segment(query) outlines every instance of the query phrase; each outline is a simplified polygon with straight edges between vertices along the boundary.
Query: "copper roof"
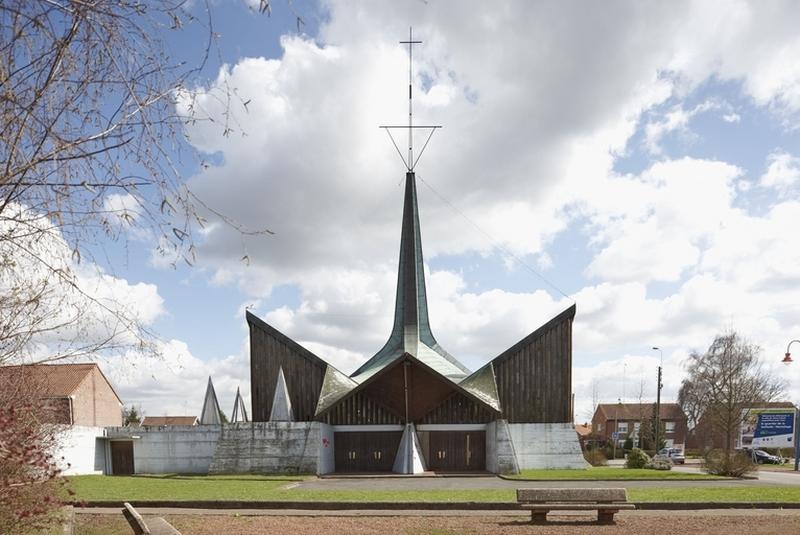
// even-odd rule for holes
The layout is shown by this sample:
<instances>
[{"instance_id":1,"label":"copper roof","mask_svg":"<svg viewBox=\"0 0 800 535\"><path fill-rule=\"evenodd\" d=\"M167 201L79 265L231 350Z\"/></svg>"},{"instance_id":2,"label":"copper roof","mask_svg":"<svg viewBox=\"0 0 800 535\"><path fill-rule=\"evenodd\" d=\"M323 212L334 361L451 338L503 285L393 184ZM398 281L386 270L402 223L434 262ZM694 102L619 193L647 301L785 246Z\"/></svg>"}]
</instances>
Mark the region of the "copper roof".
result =
<instances>
[{"instance_id":1,"label":"copper roof","mask_svg":"<svg viewBox=\"0 0 800 535\"><path fill-rule=\"evenodd\" d=\"M397 285L393 328L388 340L382 349L356 370L349 378L360 384L385 367L409 354L451 381L458 382L470 375L470 370L441 347L434 337L429 322L418 206L414 172L408 172L406 176Z\"/></svg>"},{"instance_id":2,"label":"copper roof","mask_svg":"<svg viewBox=\"0 0 800 535\"><path fill-rule=\"evenodd\" d=\"M141 423L142 426L191 426L197 423L197 416L145 416Z\"/></svg>"},{"instance_id":3,"label":"copper roof","mask_svg":"<svg viewBox=\"0 0 800 535\"><path fill-rule=\"evenodd\" d=\"M93 369L97 369L104 380L108 383L118 400L122 402L115 390L96 363L67 363L65 364L46 364L26 365L4 366L0 367L0 380L15 380L23 379L32 383L39 392L39 397L43 398L54 397L67 397L73 394Z\"/></svg>"},{"instance_id":4,"label":"copper roof","mask_svg":"<svg viewBox=\"0 0 800 535\"><path fill-rule=\"evenodd\" d=\"M605 415L605 420L639 420L643 418L652 418L653 416L655 403L629 403L621 404L618 403L614 404L598 404L597 411ZM677 403L661 403L659 419L663 420L668 419L673 420L686 419L686 416L680 407Z\"/></svg>"}]
</instances>

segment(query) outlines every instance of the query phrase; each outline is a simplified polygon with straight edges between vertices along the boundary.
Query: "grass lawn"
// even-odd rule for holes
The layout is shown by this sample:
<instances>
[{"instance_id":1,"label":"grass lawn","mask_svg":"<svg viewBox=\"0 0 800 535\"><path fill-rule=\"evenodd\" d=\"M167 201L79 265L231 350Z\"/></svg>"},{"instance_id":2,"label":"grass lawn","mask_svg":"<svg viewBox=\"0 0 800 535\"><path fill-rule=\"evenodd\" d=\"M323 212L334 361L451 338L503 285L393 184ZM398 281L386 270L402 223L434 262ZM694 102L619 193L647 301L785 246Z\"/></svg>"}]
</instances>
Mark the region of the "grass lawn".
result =
<instances>
[{"instance_id":1,"label":"grass lawn","mask_svg":"<svg viewBox=\"0 0 800 535\"><path fill-rule=\"evenodd\" d=\"M628 469L620 467L593 467L583 470L524 470L519 474L505 477L509 479L530 480L646 480L650 479L665 480L693 480L728 479L720 476L714 476L702 473L694 473L671 470L666 471L643 469Z\"/></svg>"},{"instance_id":2,"label":"grass lawn","mask_svg":"<svg viewBox=\"0 0 800 535\"><path fill-rule=\"evenodd\" d=\"M747 487L710 487L658 488L636 488L628 489L628 497L630 501L639 502L791 502L796 503L800 502L800 487L783 487L749 486Z\"/></svg>"},{"instance_id":3,"label":"grass lawn","mask_svg":"<svg viewBox=\"0 0 800 535\"><path fill-rule=\"evenodd\" d=\"M469 501L494 502L515 501L514 489L496 489L410 491L340 490L330 491L315 489L308 490L292 488L292 484L314 476L229 475L225 476L184 475L168 474L163 475L115 476L69 476L70 486L76 493L75 500L82 501L110 500L115 501L160 500L181 501L204 500L239 501L287 501L414 502L419 501L458 502Z\"/></svg>"},{"instance_id":4,"label":"grass lawn","mask_svg":"<svg viewBox=\"0 0 800 535\"><path fill-rule=\"evenodd\" d=\"M306 476L254 476L243 475L221 476L159 475L155 476L76 476L68 478L78 500L93 501L97 500L130 501L164 500L185 501L196 500L245 501L323 501L368 502L512 502L516 499L514 489L429 490L386 490L382 491L328 490L293 488L293 483L303 480ZM747 486L741 487L633 488L628 490L629 500L637 502L800 502L800 487Z\"/></svg>"}]
</instances>

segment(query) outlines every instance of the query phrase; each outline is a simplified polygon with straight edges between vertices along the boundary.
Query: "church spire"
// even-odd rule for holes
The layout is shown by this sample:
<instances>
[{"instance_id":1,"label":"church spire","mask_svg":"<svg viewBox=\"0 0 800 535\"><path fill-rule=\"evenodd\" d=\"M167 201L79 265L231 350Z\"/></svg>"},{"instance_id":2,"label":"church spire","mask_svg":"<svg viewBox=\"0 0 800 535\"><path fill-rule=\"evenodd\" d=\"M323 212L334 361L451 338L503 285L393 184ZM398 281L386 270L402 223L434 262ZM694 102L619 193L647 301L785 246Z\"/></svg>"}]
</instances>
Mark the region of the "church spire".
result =
<instances>
[{"instance_id":1,"label":"church spire","mask_svg":"<svg viewBox=\"0 0 800 535\"><path fill-rule=\"evenodd\" d=\"M413 356L443 375L453 380L459 380L468 375L469 370L440 347L433 336L429 323L415 176L415 168L433 134L441 125L422 126L413 124L412 103L413 70L412 65L412 46L422 42L414 39L410 28L408 41L399 42L409 46L409 105L408 124L401 126L381 126L387 133L406 168L405 188L397 287L393 328L389 339L382 349L351 375L352 380L360 382L406 353ZM404 157L391 133L393 129L408 129L408 154ZM429 130L428 137L416 157L413 148L413 133L415 129Z\"/></svg>"},{"instance_id":2,"label":"church spire","mask_svg":"<svg viewBox=\"0 0 800 535\"><path fill-rule=\"evenodd\" d=\"M393 335L401 339L404 350L412 355L417 353L417 344L422 336L429 345L435 344L429 324L423 260L415 177L413 171L406 174L397 287Z\"/></svg>"}]
</instances>

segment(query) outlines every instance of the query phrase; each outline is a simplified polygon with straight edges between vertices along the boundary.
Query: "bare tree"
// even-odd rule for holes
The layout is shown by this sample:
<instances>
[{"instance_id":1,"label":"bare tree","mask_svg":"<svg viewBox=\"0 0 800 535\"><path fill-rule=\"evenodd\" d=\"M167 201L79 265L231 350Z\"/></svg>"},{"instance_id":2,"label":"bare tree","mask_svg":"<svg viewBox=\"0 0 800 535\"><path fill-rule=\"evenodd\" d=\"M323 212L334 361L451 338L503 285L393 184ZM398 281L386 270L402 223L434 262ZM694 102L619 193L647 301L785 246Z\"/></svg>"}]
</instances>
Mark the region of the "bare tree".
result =
<instances>
[{"instance_id":1,"label":"bare tree","mask_svg":"<svg viewBox=\"0 0 800 535\"><path fill-rule=\"evenodd\" d=\"M702 416L725 440L725 452L730 453L735 436L747 415L747 409L759 403L772 401L785 393L785 382L772 376L764 369L760 360L760 348L744 339L734 331L716 337L705 353L694 352L690 355L687 370L687 378L683 381L679 395L679 401L690 419L695 422Z\"/></svg>"},{"instance_id":2,"label":"bare tree","mask_svg":"<svg viewBox=\"0 0 800 535\"><path fill-rule=\"evenodd\" d=\"M26 355L39 362L127 348L154 352L153 333L113 295L98 295L77 270L109 239L117 239L133 226L153 240L161 254L192 264L196 259L192 230L205 225L210 218L218 219L245 234L265 234L266 230L248 230L193 195L178 167L182 155L195 156L183 137L185 122L208 121L218 123L220 136L242 134L231 110L235 105L246 111L247 102L224 83L209 94L224 103L221 121L204 113L188 89L215 49L216 38L208 4L198 4L188 10L186 0L6 0L0 4L0 289L5 297L0 304L0 365L14 355ZM191 64L172 58L165 41L170 32L188 31L205 42L201 56ZM178 99L185 114L176 113Z\"/></svg>"},{"instance_id":3,"label":"bare tree","mask_svg":"<svg viewBox=\"0 0 800 535\"><path fill-rule=\"evenodd\" d=\"M198 105L190 88L217 46L209 4L174 0L5 0L0 3L0 297L0 365L22 361L30 363L121 352L128 349L157 355L159 344L135 305L115 294L110 276L92 264L109 240L123 240L133 228L173 262L195 263L193 232L213 218L245 234L266 234L267 230L249 230L193 195L181 170L203 163L183 136L186 122L211 121L218 127L220 136L243 135L231 112L235 106L246 112L248 103L226 81L203 94L223 102L221 116L211 117ZM46 519L59 500L47 489L59 472L49 452L57 441L57 431L43 419L36 389L12 389L0 387L0 532L14 532ZM190 32L191 41L205 43L195 61L188 63L172 57L166 42L171 32ZM260 11L269 13L269 2L262 2Z\"/></svg>"}]
</instances>

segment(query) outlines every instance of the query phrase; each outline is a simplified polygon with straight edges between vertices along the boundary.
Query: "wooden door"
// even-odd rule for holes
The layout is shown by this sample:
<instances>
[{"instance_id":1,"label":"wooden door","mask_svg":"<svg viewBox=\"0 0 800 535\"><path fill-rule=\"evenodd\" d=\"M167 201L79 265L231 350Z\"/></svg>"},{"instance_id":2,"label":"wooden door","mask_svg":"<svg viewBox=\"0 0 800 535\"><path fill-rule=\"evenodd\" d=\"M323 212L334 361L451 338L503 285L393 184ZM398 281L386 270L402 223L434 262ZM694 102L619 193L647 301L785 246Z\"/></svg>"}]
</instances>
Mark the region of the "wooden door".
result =
<instances>
[{"instance_id":1,"label":"wooden door","mask_svg":"<svg viewBox=\"0 0 800 535\"><path fill-rule=\"evenodd\" d=\"M357 472L391 472L402 434L402 432L388 432L338 432L334 434L334 443L335 471L340 473Z\"/></svg>"},{"instance_id":2,"label":"wooden door","mask_svg":"<svg viewBox=\"0 0 800 535\"><path fill-rule=\"evenodd\" d=\"M430 435L428 464L430 469L437 471L468 472L485 470L485 431L431 431Z\"/></svg>"},{"instance_id":3,"label":"wooden door","mask_svg":"<svg viewBox=\"0 0 800 535\"><path fill-rule=\"evenodd\" d=\"M134 474L134 466L133 441L110 441L111 450L112 472L115 475L130 475Z\"/></svg>"}]
</instances>

